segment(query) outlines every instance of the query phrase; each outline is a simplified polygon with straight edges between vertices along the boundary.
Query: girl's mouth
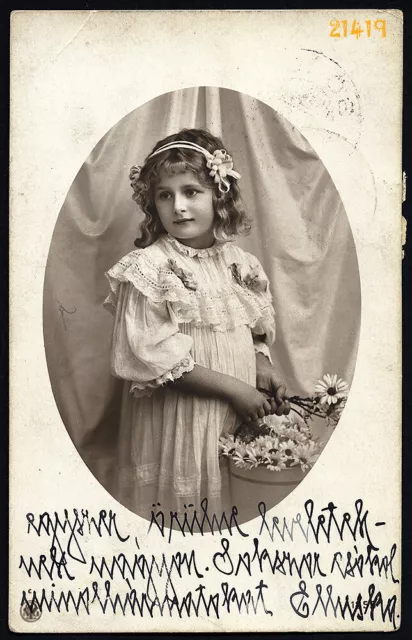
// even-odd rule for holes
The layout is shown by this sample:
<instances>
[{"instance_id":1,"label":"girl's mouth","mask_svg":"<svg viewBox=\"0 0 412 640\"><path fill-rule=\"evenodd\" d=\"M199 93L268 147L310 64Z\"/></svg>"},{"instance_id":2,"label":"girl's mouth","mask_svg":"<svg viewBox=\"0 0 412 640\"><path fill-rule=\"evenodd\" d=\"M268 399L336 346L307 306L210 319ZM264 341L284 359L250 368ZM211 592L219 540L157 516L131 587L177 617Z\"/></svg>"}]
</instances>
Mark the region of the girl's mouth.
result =
<instances>
[{"instance_id":1,"label":"girl's mouth","mask_svg":"<svg viewBox=\"0 0 412 640\"><path fill-rule=\"evenodd\" d=\"M191 218L189 219L178 220L174 221L174 224L178 224L179 225L184 224L190 222L192 222L194 219Z\"/></svg>"}]
</instances>

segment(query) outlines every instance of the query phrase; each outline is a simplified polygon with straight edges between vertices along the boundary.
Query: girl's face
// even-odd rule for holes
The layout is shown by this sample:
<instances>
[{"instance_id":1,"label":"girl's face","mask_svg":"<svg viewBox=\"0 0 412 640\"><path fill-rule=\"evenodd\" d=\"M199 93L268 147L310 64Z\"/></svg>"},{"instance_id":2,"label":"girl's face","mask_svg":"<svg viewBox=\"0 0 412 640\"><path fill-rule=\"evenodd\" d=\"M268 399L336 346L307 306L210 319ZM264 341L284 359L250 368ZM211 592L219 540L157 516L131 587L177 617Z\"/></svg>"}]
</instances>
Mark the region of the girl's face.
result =
<instances>
[{"instance_id":1,"label":"girl's face","mask_svg":"<svg viewBox=\"0 0 412 640\"><path fill-rule=\"evenodd\" d=\"M213 199L213 190L200 183L195 173L190 171L174 175L169 175L163 170L160 175L160 182L155 186L154 201L161 222L165 230L185 245L198 249L210 247L214 244L215 239L213 233L214 216Z\"/></svg>"}]
</instances>

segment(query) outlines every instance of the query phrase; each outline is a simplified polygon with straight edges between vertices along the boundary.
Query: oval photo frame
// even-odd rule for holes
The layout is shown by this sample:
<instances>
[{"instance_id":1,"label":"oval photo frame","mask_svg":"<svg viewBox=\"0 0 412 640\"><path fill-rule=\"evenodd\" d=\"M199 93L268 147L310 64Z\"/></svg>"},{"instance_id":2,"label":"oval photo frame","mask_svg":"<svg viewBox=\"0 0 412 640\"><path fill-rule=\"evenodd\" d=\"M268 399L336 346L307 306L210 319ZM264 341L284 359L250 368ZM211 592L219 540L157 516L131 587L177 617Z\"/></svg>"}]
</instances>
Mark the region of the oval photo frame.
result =
<instances>
[{"instance_id":1,"label":"oval photo frame","mask_svg":"<svg viewBox=\"0 0 412 640\"><path fill-rule=\"evenodd\" d=\"M269 106L245 94L219 87L194 87L161 95L131 112L110 129L93 150L79 171L68 193L57 220L49 252L44 284L44 341L51 386L63 422L80 456L101 485L122 504L138 515L148 519L154 496L148 496L142 508L117 462L117 452L125 403L130 403L128 383L113 377L109 371L113 317L102 307L109 290L105 273L121 258L132 250L142 216L132 199L129 174L131 165L141 165L157 141L184 128L205 128L223 139L239 173L242 196L253 222L252 234L236 241L237 245L258 258L268 276L276 314L276 341L272 350L272 358L279 376L286 382L288 394L304 398L313 395L316 383L325 374L336 374L350 385L355 367L360 327L360 281L355 245L343 204L331 177L317 154L294 126ZM228 471L226 458L224 464L237 504L242 500L238 522L245 522L259 515L257 505L263 498L268 509L287 496L303 477L290 474L277 488L267 487L261 477L248 476L240 466ZM314 435L326 441L332 431L322 419L313 422ZM284 472L269 471L276 480ZM240 489L235 489L233 482L241 482ZM172 505L162 504L167 513Z\"/></svg>"}]
</instances>

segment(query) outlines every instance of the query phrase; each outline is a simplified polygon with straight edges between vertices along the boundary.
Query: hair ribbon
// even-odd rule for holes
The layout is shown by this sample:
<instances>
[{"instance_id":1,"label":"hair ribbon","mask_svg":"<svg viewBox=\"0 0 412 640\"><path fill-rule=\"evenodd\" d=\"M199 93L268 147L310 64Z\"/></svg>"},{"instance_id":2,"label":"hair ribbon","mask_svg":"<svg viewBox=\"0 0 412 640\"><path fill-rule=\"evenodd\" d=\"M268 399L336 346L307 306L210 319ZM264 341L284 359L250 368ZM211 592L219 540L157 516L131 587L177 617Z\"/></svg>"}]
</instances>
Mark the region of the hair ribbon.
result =
<instances>
[{"instance_id":1,"label":"hair ribbon","mask_svg":"<svg viewBox=\"0 0 412 640\"><path fill-rule=\"evenodd\" d=\"M149 159L162 152L176 148L177 149L181 148L198 151L204 155L206 159L206 164L209 171L209 175L213 178L219 189L223 193L227 193L230 189L230 184L227 175L237 180L242 176L233 169L233 164L232 157L223 149L216 150L213 154L199 145L188 141L176 141L167 144L154 151L147 159Z\"/></svg>"}]
</instances>

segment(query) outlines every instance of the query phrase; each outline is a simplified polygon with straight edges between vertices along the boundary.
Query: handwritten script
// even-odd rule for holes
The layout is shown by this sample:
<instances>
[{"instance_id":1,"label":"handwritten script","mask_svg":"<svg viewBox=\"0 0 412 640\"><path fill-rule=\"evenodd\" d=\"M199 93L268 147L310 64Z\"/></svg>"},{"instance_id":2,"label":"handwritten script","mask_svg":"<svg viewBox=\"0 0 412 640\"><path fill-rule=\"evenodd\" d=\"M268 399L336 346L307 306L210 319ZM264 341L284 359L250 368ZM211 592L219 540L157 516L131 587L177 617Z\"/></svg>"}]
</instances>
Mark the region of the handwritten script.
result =
<instances>
[{"instance_id":1,"label":"handwritten script","mask_svg":"<svg viewBox=\"0 0 412 640\"><path fill-rule=\"evenodd\" d=\"M397 545L381 550L375 540L378 528L385 526L385 522L373 522L362 500L357 500L350 512L342 511L332 502L318 508L312 500L305 501L302 512L289 519L269 515L264 502L258 503L253 535L238 522L236 506L229 514L210 514L206 498L198 511L190 507L182 514L162 512L161 505L154 505L144 541L123 531L116 513L102 510L95 515L84 509L63 510L59 512L27 513L25 520L28 553L19 557L19 569L27 586L22 592L20 605L34 611L91 616L95 614L149 617L163 616L220 618L227 613L274 617L287 606L297 618L325 617L357 622L368 621L385 622L395 629L399 626L397 575ZM282 580L288 580L288 591L281 602L277 597L277 588ZM192 542L193 548L178 549L183 540ZM214 540L213 545L206 544L206 536ZM104 543L104 552L99 552L99 541ZM167 551L152 553L161 547Z\"/></svg>"}]
</instances>

